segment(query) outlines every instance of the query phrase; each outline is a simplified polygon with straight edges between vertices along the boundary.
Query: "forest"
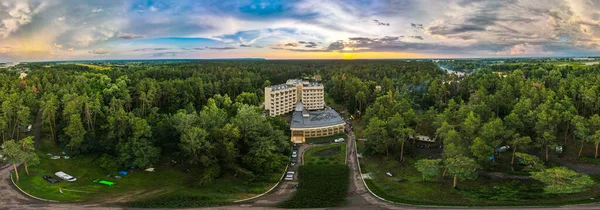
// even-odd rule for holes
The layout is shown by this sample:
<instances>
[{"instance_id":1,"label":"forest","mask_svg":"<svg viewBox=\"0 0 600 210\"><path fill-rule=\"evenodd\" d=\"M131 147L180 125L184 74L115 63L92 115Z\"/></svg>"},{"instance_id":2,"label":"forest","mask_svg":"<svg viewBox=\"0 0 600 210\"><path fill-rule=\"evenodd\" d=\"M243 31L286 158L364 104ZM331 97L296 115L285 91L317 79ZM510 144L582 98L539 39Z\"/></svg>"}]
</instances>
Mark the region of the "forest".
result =
<instances>
[{"instance_id":1,"label":"forest","mask_svg":"<svg viewBox=\"0 0 600 210\"><path fill-rule=\"evenodd\" d=\"M567 162L573 164L584 162L597 163L600 141L600 69L599 65L582 67L561 66L545 63L496 64L482 68L461 77L441 69L436 62L399 60L337 60L289 61L233 60L229 61L165 61L147 62L109 61L83 65L71 63L28 63L0 70L0 130L4 147L2 152L13 165L23 162L25 167L39 163L33 148L38 142L27 135L28 125L41 121L43 136L73 156L91 156L99 167L108 172L129 168L146 168L170 161L180 161L201 174L195 178L195 184L205 185L226 174L265 180L268 174L281 171L287 163L290 150L289 123L281 117L266 117L261 109L264 87L294 78L313 80L318 75L325 86L327 105L342 107L341 113L356 116L357 137L367 139L360 143L359 153L374 157L397 157L400 165L405 161L421 173L423 181L437 181L446 176L453 177L453 187L457 187L459 181L475 179L480 171L526 175L547 184L544 190L554 194L583 192L595 183L589 176L560 166ZM420 153L415 136L427 136L433 139L440 152L426 155ZM548 174L555 174L557 179L548 179Z\"/></svg>"},{"instance_id":2,"label":"forest","mask_svg":"<svg viewBox=\"0 0 600 210\"><path fill-rule=\"evenodd\" d=\"M406 159L405 154L410 152L411 157L421 156L417 151L418 144L413 137L421 135L433 138L441 149L439 153L415 162L415 166L423 175L423 180L437 180L448 175L454 179L453 186L457 187L458 182L477 178L476 170L524 175L548 184L544 189L548 193L553 194L582 192L595 183L591 177L560 166L567 163L576 165L585 162L597 163L600 141L600 115L599 90L600 69L598 65L586 67L559 66L548 64L509 64L478 70L464 77L446 76L421 91L414 91L404 88L388 92L376 99L374 103L369 105L362 120L366 127L363 135L367 139L364 150L367 154L388 156L392 154L398 155L401 163Z\"/></svg>"},{"instance_id":3,"label":"forest","mask_svg":"<svg viewBox=\"0 0 600 210\"><path fill-rule=\"evenodd\" d=\"M263 117L259 106L262 102L264 87L274 84L284 83L288 79L321 75L334 100L346 105L353 112L363 111L378 96L374 89L381 81L386 91L391 90L401 81L410 81L405 87L415 87L422 82L442 78L431 63L409 63L398 61L377 62L373 61L251 61L233 61L121 62L85 64L55 62L22 64L8 69L0 69L0 105L0 131L3 143L15 149L5 149L10 162L16 164L22 162L34 164L34 157L21 140L27 128L39 118L45 133L56 145L73 156L96 155L99 166L108 172L134 167L143 169L154 166L162 159L180 160L203 172L196 183L209 183L214 179L226 173L256 177L279 170L287 163L287 155L290 149L288 122L279 117ZM26 73L25 77L19 78L20 73Z\"/></svg>"}]
</instances>

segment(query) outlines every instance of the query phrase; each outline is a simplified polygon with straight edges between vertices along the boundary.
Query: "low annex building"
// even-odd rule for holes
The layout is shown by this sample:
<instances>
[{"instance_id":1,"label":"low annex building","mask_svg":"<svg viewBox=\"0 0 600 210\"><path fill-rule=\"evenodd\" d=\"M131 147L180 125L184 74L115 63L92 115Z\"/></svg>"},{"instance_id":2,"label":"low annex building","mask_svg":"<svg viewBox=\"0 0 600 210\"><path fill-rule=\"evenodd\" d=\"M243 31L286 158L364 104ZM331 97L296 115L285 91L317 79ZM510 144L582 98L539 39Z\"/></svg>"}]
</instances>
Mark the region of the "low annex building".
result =
<instances>
[{"instance_id":1,"label":"low annex building","mask_svg":"<svg viewBox=\"0 0 600 210\"><path fill-rule=\"evenodd\" d=\"M304 80L290 79L284 84L276 85L265 87L264 96L265 99L264 106L270 116L279 116L294 111L294 107L296 103L301 101L304 105L304 108L310 110L316 110L323 109L325 105L324 98L324 86L320 83L311 83Z\"/></svg>"},{"instance_id":2,"label":"low annex building","mask_svg":"<svg viewBox=\"0 0 600 210\"><path fill-rule=\"evenodd\" d=\"M304 109L304 103L298 102L294 111L290 125L291 135L291 141L297 143L304 143L307 138L312 138L325 136L329 136L337 134L344 133L345 123L344 119L334 110L329 108L316 111L311 111Z\"/></svg>"}]
</instances>

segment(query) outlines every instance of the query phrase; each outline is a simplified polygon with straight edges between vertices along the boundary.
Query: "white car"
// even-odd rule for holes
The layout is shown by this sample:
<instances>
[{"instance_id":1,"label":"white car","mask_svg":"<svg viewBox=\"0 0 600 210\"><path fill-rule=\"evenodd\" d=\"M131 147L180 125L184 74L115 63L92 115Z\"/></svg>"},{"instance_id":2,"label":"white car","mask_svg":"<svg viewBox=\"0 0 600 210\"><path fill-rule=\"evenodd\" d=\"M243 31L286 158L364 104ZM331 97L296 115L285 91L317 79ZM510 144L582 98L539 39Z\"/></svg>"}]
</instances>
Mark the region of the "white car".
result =
<instances>
[{"instance_id":1,"label":"white car","mask_svg":"<svg viewBox=\"0 0 600 210\"><path fill-rule=\"evenodd\" d=\"M293 171L288 171L286 174L286 178L285 176L284 180L290 181L294 180L294 176L295 172Z\"/></svg>"},{"instance_id":2,"label":"white car","mask_svg":"<svg viewBox=\"0 0 600 210\"><path fill-rule=\"evenodd\" d=\"M335 139L334 142L337 143L344 142L345 141L344 138L337 138L339 139Z\"/></svg>"},{"instance_id":3,"label":"white car","mask_svg":"<svg viewBox=\"0 0 600 210\"><path fill-rule=\"evenodd\" d=\"M57 172L56 171L55 175L60 178L70 182L73 182L77 180L76 178L61 171Z\"/></svg>"},{"instance_id":4,"label":"white car","mask_svg":"<svg viewBox=\"0 0 600 210\"><path fill-rule=\"evenodd\" d=\"M292 151L292 158L296 158L297 156L297 151Z\"/></svg>"}]
</instances>

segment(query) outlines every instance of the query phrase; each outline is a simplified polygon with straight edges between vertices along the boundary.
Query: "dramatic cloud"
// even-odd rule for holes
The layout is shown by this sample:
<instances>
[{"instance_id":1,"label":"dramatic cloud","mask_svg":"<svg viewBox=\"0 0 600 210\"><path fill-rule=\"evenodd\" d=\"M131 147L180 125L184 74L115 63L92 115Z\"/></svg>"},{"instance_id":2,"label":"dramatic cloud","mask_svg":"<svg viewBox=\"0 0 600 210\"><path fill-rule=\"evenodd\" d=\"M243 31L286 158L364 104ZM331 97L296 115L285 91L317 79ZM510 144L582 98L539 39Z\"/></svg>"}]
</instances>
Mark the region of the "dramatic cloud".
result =
<instances>
[{"instance_id":1,"label":"dramatic cloud","mask_svg":"<svg viewBox=\"0 0 600 210\"><path fill-rule=\"evenodd\" d=\"M247 57L307 58L325 55L333 55L337 52L350 53L373 52L379 53L398 52L434 57L523 56L591 56L600 54L600 1L590 0L413 0L343 1L304 0L292 1L227 1L219 2L183 0L175 1L148 1L126 0L122 1L34 0L0 0L0 62L16 60L88 59L101 55L98 59L116 58L120 59L166 57L196 58Z\"/></svg>"}]
</instances>

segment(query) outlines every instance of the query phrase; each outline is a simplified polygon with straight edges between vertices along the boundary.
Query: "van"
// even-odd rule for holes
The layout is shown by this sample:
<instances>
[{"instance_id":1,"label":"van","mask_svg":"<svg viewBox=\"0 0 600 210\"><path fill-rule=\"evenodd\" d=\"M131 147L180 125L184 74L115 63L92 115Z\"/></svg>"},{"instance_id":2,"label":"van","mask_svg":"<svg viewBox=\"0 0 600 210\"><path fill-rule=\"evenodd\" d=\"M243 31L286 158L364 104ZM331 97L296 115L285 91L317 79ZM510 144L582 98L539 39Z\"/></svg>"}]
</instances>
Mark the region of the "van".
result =
<instances>
[{"instance_id":1,"label":"van","mask_svg":"<svg viewBox=\"0 0 600 210\"><path fill-rule=\"evenodd\" d=\"M56 171L55 175L60 178L70 182L73 182L77 180L76 178L61 171L57 172Z\"/></svg>"}]
</instances>

